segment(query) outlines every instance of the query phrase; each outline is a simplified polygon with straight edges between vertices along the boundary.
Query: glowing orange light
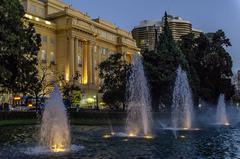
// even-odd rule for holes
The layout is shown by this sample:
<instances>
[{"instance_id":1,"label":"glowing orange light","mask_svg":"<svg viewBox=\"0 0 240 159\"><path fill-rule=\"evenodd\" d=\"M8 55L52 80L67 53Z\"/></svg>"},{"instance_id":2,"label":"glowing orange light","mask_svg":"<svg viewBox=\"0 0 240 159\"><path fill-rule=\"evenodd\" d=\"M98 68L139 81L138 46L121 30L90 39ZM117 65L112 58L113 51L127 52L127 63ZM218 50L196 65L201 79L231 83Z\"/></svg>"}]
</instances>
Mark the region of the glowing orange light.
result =
<instances>
[{"instance_id":1,"label":"glowing orange light","mask_svg":"<svg viewBox=\"0 0 240 159\"><path fill-rule=\"evenodd\" d=\"M144 136L145 139L153 139L153 136L149 135Z\"/></svg>"},{"instance_id":2,"label":"glowing orange light","mask_svg":"<svg viewBox=\"0 0 240 159\"><path fill-rule=\"evenodd\" d=\"M110 137L112 136L107 134L102 137L104 138L112 138Z\"/></svg>"},{"instance_id":3,"label":"glowing orange light","mask_svg":"<svg viewBox=\"0 0 240 159\"><path fill-rule=\"evenodd\" d=\"M32 104L28 104L29 107L32 107L34 105Z\"/></svg>"},{"instance_id":4,"label":"glowing orange light","mask_svg":"<svg viewBox=\"0 0 240 159\"><path fill-rule=\"evenodd\" d=\"M14 97L14 100L21 100L21 97Z\"/></svg>"},{"instance_id":5,"label":"glowing orange light","mask_svg":"<svg viewBox=\"0 0 240 159\"><path fill-rule=\"evenodd\" d=\"M51 151L55 153L63 152L67 151L66 150L63 145L54 145L51 147Z\"/></svg>"},{"instance_id":6,"label":"glowing orange light","mask_svg":"<svg viewBox=\"0 0 240 159\"><path fill-rule=\"evenodd\" d=\"M129 133L128 136L131 137L136 137L137 135L133 133Z\"/></svg>"}]
</instances>

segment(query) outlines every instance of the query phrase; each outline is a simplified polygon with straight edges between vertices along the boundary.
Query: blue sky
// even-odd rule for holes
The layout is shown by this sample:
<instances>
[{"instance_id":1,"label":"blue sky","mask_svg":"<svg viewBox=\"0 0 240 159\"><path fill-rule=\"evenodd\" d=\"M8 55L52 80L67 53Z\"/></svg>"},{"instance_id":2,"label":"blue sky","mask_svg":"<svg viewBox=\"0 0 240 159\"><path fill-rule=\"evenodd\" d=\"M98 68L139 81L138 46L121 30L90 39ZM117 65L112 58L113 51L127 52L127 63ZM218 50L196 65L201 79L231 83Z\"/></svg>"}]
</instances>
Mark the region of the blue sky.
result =
<instances>
[{"instance_id":1,"label":"blue sky","mask_svg":"<svg viewBox=\"0 0 240 159\"><path fill-rule=\"evenodd\" d=\"M66 2L73 5L74 8L78 9L83 12L87 12L92 18L100 17L111 22L124 29L131 31L134 26L139 24L140 20L151 19L159 19L163 16L165 11L175 16L180 16L186 20L191 21L194 28L199 29L205 32L210 32L215 31L219 29L223 29L228 37L230 38L233 46L228 49L232 57L234 64L233 71L240 69L240 0L63 0Z\"/></svg>"}]
</instances>

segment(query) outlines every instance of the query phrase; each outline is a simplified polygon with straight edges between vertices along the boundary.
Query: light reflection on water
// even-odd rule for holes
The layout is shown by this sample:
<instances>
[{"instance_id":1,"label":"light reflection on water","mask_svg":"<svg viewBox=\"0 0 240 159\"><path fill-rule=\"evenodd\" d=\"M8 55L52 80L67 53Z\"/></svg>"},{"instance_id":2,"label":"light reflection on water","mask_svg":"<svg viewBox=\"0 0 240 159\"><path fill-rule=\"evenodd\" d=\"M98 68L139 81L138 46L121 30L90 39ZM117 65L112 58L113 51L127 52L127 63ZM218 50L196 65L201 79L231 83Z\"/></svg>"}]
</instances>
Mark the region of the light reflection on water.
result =
<instances>
[{"instance_id":1,"label":"light reflection on water","mask_svg":"<svg viewBox=\"0 0 240 159\"><path fill-rule=\"evenodd\" d=\"M75 149L75 151L59 154L50 153L42 154L37 154L27 153L27 151L37 147L38 139L37 134L39 127L31 126L17 126L13 127L0 127L0 159L23 159L27 158L48 159L67 159L76 158L87 159L91 158L95 159L126 158L149 158L147 159L168 158L172 159L179 158L187 159L196 158L240 158L240 127L221 127L209 128L198 131L183 131L178 133L179 137L176 139L170 130L161 130L155 133L153 140L147 140L143 138L112 137L106 140L103 135L110 132L108 127L92 126L73 126L71 130L72 136L72 144L80 146L82 149ZM114 131L118 132L119 131L124 130L124 127L113 127Z\"/></svg>"}]
</instances>

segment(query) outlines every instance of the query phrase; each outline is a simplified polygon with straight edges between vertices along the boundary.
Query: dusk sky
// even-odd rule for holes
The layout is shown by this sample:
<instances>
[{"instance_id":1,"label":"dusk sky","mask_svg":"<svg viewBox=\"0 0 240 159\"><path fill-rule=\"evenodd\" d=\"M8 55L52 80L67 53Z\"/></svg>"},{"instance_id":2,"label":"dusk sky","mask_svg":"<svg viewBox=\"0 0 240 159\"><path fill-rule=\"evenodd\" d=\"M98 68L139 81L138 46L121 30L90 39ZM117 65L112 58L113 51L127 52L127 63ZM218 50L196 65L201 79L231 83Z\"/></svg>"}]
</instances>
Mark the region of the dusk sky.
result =
<instances>
[{"instance_id":1,"label":"dusk sky","mask_svg":"<svg viewBox=\"0 0 240 159\"><path fill-rule=\"evenodd\" d=\"M193 25L194 28L199 29L205 32L211 32L216 31L219 29L223 29L228 37L230 38L233 46L228 49L232 57L234 65L233 69L235 73L240 67L240 4L240 0L63 0L66 2L73 5L74 8L78 9L83 12L87 12L92 18L100 17L115 24L121 28L131 31L134 26L138 25L141 20L149 19L153 19L155 20L159 19L163 16L165 11L175 16L179 16L186 20L190 21Z\"/></svg>"}]
</instances>

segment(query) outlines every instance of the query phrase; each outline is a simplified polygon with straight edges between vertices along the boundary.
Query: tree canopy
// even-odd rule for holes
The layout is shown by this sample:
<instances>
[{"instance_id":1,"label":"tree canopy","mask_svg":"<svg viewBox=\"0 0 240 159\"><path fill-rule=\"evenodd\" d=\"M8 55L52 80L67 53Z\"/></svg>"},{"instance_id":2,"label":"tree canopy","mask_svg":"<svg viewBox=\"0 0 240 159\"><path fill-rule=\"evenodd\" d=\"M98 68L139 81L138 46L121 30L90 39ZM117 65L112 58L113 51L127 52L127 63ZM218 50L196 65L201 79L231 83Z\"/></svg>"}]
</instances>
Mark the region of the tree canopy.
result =
<instances>
[{"instance_id":1,"label":"tree canopy","mask_svg":"<svg viewBox=\"0 0 240 159\"><path fill-rule=\"evenodd\" d=\"M168 16L165 12L163 31L158 38L157 45L153 51L146 51L143 53L145 70L151 89L153 110L157 111L162 110L169 110L170 108L174 83L176 75L175 72L179 64L187 72L190 85L192 89L195 105L201 100L215 104L219 96L222 93L226 95L226 99L230 99L234 92L234 88L231 83L232 70L232 62L231 57L225 48L231 46L230 40L226 37L224 32L221 29L214 33L202 34L198 37L192 33L182 36L180 41L174 41L171 30L168 23Z\"/></svg>"},{"instance_id":2,"label":"tree canopy","mask_svg":"<svg viewBox=\"0 0 240 159\"><path fill-rule=\"evenodd\" d=\"M103 100L110 108L111 109L119 110L120 109L125 110L125 95L126 87L127 75L130 68L130 64L129 64L124 60L123 59L122 54L119 53L111 55L107 60L104 61L99 65L100 71L99 75L102 80L101 92L103 92Z\"/></svg>"},{"instance_id":3,"label":"tree canopy","mask_svg":"<svg viewBox=\"0 0 240 159\"><path fill-rule=\"evenodd\" d=\"M30 88L31 82L37 76L38 72L36 68L37 64L37 56L41 42L40 35L36 33L32 23L25 23L24 16L25 13L23 8L19 1L20 0L2 0L0 6L0 64L1 62L0 69L1 73L0 76L0 88L4 91L8 91L12 93L12 94L21 93L25 94L28 90Z\"/></svg>"},{"instance_id":4,"label":"tree canopy","mask_svg":"<svg viewBox=\"0 0 240 159\"><path fill-rule=\"evenodd\" d=\"M199 37L195 38L193 34L189 34L182 37L180 44L181 49L189 62L190 70L190 74L192 81L193 88L195 88L195 97L201 98L202 100L207 101L215 104L218 98L221 93L226 95L228 100L233 95L234 89L233 85L231 84L232 70L232 61L231 57L227 51L226 52L226 47L231 46L230 40L226 37L224 32L222 30L218 30L218 31L214 33L202 34L201 33Z\"/></svg>"},{"instance_id":5,"label":"tree canopy","mask_svg":"<svg viewBox=\"0 0 240 159\"><path fill-rule=\"evenodd\" d=\"M153 109L157 112L159 110L159 106L170 105L170 102L172 98L172 92L176 74L176 70L178 66L180 63L183 67L187 64L186 63L185 59L180 49L177 44L174 40L171 29L169 27L168 20L168 16L165 12L164 21L163 31L160 35L158 39L157 46L156 45L157 50L151 51L147 51L143 53L144 63L146 75L147 75L150 87L151 92Z\"/></svg>"}]
</instances>

